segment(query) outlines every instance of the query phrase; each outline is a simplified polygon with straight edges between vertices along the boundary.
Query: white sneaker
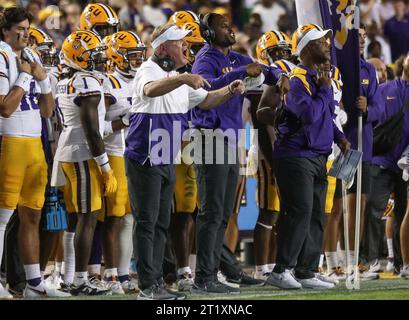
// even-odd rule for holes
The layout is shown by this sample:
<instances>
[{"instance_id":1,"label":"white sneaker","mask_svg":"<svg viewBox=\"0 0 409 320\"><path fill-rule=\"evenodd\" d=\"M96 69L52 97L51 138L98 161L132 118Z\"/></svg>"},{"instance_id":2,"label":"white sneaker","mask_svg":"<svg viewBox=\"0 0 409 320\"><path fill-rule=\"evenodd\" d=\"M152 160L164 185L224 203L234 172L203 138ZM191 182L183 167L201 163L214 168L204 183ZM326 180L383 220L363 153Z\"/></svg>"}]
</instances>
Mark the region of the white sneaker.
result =
<instances>
[{"instance_id":1,"label":"white sneaker","mask_svg":"<svg viewBox=\"0 0 409 320\"><path fill-rule=\"evenodd\" d=\"M409 279L409 265L407 265L401 268L399 276L402 278L407 279Z\"/></svg>"},{"instance_id":2,"label":"white sneaker","mask_svg":"<svg viewBox=\"0 0 409 320\"><path fill-rule=\"evenodd\" d=\"M330 277L326 275L323 273L315 273L315 277L321 281L334 284L335 285L339 284L339 280L335 277Z\"/></svg>"},{"instance_id":3,"label":"white sneaker","mask_svg":"<svg viewBox=\"0 0 409 320\"><path fill-rule=\"evenodd\" d=\"M121 284L119 281L107 281L105 278L104 283L108 289L110 289L113 295L124 295L125 293Z\"/></svg>"},{"instance_id":4,"label":"white sneaker","mask_svg":"<svg viewBox=\"0 0 409 320\"><path fill-rule=\"evenodd\" d=\"M321 280L316 277L312 278L306 279L297 279L300 284L301 284L303 288L314 289L329 289L334 288L335 285L332 283L326 282Z\"/></svg>"},{"instance_id":5,"label":"white sneaker","mask_svg":"<svg viewBox=\"0 0 409 320\"><path fill-rule=\"evenodd\" d=\"M61 283L63 283L59 273L55 272L53 272L50 276L45 279L44 284L47 288L51 288L60 289L61 287Z\"/></svg>"},{"instance_id":6,"label":"white sneaker","mask_svg":"<svg viewBox=\"0 0 409 320\"><path fill-rule=\"evenodd\" d=\"M217 276L218 281L223 284L234 288L239 288L240 286L240 285L235 283L231 283L227 281L225 276L220 272L222 271L218 271Z\"/></svg>"},{"instance_id":7,"label":"white sneaker","mask_svg":"<svg viewBox=\"0 0 409 320\"><path fill-rule=\"evenodd\" d=\"M46 298L47 296L46 292L44 288L38 289L36 289L40 287L40 285L35 288L27 285L26 286L23 292L23 297L26 298L30 299L39 298Z\"/></svg>"},{"instance_id":8,"label":"white sneaker","mask_svg":"<svg viewBox=\"0 0 409 320\"><path fill-rule=\"evenodd\" d=\"M301 283L296 280L290 271L291 270L286 270L282 273L278 273L272 272L268 278L267 277L266 284L267 284L278 287L282 289L301 289L302 287Z\"/></svg>"},{"instance_id":9,"label":"white sneaker","mask_svg":"<svg viewBox=\"0 0 409 320\"><path fill-rule=\"evenodd\" d=\"M182 292L184 291L188 291L189 293L194 284L194 281L192 275L188 273L184 273L184 274L178 276L178 279L176 283L177 285L177 290Z\"/></svg>"},{"instance_id":10,"label":"white sneaker","mask_svg":"<svg viewBox=\"0 0 409 320\"><path fill-rule=\"evenodd\" d=\"M377 259L370 264L368 272L373 273L377 273L382 272L381 267L381 265L378 259Z\"/></svg>"},{"instance_id":11,"label":"white sneaker","mask_svg":"<svg viewBox=\"0 0 409 320\"><path fill-rule=\"evenodd\" d=\"M360 264L358 267L359 267L360 274L360 278L365 281L370 280L375 280L379 279L379 274L375 272L370 271L365 265Z\"/></svg>"},{"instance_id":12,"label":"white sneaker","mask_svg":"<svg viewBox=\"0 0 409 320\"><path fill-rule=\"evenodd\" d=\"M394 271L394 267L393 258L389 257L387 258L388 260L386 267L386 272L390 272L390 273Z\"/></svg>"},{"instance_id":13,"label":"white sneaker","mask_svg":"<svg viewBox=\"0 0 409 320\"><path fill-rule=\"evenodd\" d=\"M268 272L260 271L255 271L254 274L254 279L263 280L261 281L266 281L270 275L272 273Z\"/></svg>"},{"instance_id":14,"label":"white sneaker","mask_svg":"<svg viewBox=\"0 0 409 320\"><path fill-rule=\"evenodd\" d=\"M97 274L89 277L89 282L98 289L103 291L107 290L110 291L107 284L104 280L102 280L100 275L98 274Z\"/></svg>"},{"instance_id":15,"label":"white sneaker","mask_svg":"<svg viewBox=\"0 0 409 320\"><path fill-rule=\"evenodd\" d=\"M136 281L132 280L127 280L123 282L122 281L121 285L125 293L128 294L139 293L140 291L140 290Z\"/></svg>"},{"instance_id":16,"label":"white sneaker","mask_svg":"<svg viewBox=\"0 0 409 320\"><path fill-rule=\"evenodd\" d=\"M72 295L68 292L65 292L59 289L55 288L49 288L46 286L44 286L44 287L46 294L47 297L60 297L60 298L65 297L69 297Z\"/></svg>"},{"instance_id":17,"label":"white sneaker","mask_svg":"<svg viewBox=\"0 0 409 320\"><path fill-rule=\"evenodd\" d=\"M0 300L7 299L13 299L13 295L10 294L8 290L5 289L1 283L0 284Z\"/></svg>"}]
</instances>

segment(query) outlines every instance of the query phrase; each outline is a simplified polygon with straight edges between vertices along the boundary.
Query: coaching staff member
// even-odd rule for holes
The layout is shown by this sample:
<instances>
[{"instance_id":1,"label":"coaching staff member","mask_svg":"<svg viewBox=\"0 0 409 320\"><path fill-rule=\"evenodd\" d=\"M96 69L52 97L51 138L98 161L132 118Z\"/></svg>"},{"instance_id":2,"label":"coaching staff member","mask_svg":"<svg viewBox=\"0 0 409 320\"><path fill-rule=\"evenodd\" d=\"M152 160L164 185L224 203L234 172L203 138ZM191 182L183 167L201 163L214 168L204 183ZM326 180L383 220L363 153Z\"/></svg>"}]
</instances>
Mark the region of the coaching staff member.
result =
<instances>
[{"instance_id":1,"label":"coaching staff member","mask_svg":"<svg viewBox=\"0 0 409 320\"><path fill-rule=\"evenodd\" d=\"M314 272L318 265L323 240L324 220L324 210L327 186L326 164L334 139L342 151L346 151L350 145L333 121L335 106L329 73L317 69L330 59L330 45L329 38L333 32L329 30L320 31L307 25L298 28L296 36L297 49L301 62L292 72L292 76L290 80L290 90L285 98L285 105L287 116L279 128L280 133L275 143L273 153L273 162L281 199L281 213L278 224L278 249L275 267L267 282L284 289L313 288L328 288L334 286L316 279ZM295 278L290 271L293 267L295 272Z\"/></svg>"},{"instance_id":2,"label":"coaching staff member","mask_svg":"<svg viewBox=\"0 0 409 320\"><path fill-rule=\"evenodd\" d=\"M244 91L244 85L242 81L230 81L224 86L218 90L209 92L201 88L210 84L200 75L184 74L178 74L175 70L184 66L187 62L185 55L187 48L184 38L190 31L183 31L174 25L165 25L155 29L152 35L152 46L154 50L154 55L141 65L134 80L134 84L129 132L126 141L125 157L131 205L136 224L135 230L139 285L141 292L137 299L146 300L167 300L184 299L184 295L170 292L165 289L162 277L162 267L171 211L175 180L175 170L173 158L166 159L165 154L172 155L178 152L170 146L174 139L173 124L178 121L185 122L186 114L191 107L198 106L203 109L208 109L217 106L235 95L241 95ZM170 144L162 143L163 147L171 147L167 150L162 149L162 154L153 152L160 139L155 139L153 132L158 129L167 132L170 138ZM183 122L182 126L188 125Z\"/></svg>"},{"instance_id":3,"label":"coaching staff member","mask_svg":"<svg viewBox=\"0 0 409 320\"><path fill-rule=\"evenodd\" d=\"M201 207L197 219L197 266L194 285L191 292L226 293L240 293L237 289L224 285L217 280L217 272L219 268L222 245L229 217L233 210L235 195L239 172L239 165L237 160L234 164L227 163L228 154L235 154L237 149L237 130L243 128L241 115L242 113L243 97L235 96L218 108L208 111L204 111L196 108L192 110L192 122L195 127L200 129L206 134L211 129L219 129L223 132L232 131L236 132L236 143L229 143L225 142L222 156L224 160L223 164L215 164L220 155L217 150L213 154L213 160L207 151L203 153L201 163L195 165L197 173L198 190ZM280 69L255 63L248 57L229 49L235 42L235 37L228 20L222 15L212 13L205 16L201 24L202 34L208 43L198 52L191 72L203 76L211 85L212 89L220 88L236 79L243 79L248 76L257 77L263 72L266 84L278 85L280 89L288 88L288 79ZM206 145L201 149L206 151Z\"/></svg>"}]
</instances>

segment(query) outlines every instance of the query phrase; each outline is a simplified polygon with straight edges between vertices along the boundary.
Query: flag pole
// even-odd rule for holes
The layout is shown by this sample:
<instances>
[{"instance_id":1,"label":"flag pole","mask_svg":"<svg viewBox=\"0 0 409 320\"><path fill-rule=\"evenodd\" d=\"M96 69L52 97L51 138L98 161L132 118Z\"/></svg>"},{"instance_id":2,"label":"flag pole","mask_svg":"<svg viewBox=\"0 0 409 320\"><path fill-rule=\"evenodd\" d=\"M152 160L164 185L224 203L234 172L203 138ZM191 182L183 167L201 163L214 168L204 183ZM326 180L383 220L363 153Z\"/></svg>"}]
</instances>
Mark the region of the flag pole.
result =
<instances>
[{"instance_id":1,"label":"flag pole","mask_svg":"<svg viewBox=\"0 0 409 320\"><path fill-rule=\"evenodd\" d=\"M350 249L349 244L349 213L347 199L347 192L346 181L342 179L342 199L343 211L344 233L345 257L346 273L347 277L346 278L346 288L350 290L353 289L352 279L350 275L352 273L351 272L350 268L351 264L349 260L349 253Z\"/></svg>"},{"instance_id":2,"label":"flag pole","mask_svg":"<svg viewBox=\"0 0 409 320\"><path fill-rule=\"evenodd\" d=\"M354 289L360 289L360 277L358 264L359 262L359 256L360 234L361 212L361 203L362 181L362 157L359 161L357 172L357 180L356 201L356 205L355 228L355 238L354 249L355 253L354 270ZM358 118L358 151L363 152L362 137L362 130L363 132L362 123L363 121L362 116L362 112L360 112Z\"/></svg>"}]
</instances>

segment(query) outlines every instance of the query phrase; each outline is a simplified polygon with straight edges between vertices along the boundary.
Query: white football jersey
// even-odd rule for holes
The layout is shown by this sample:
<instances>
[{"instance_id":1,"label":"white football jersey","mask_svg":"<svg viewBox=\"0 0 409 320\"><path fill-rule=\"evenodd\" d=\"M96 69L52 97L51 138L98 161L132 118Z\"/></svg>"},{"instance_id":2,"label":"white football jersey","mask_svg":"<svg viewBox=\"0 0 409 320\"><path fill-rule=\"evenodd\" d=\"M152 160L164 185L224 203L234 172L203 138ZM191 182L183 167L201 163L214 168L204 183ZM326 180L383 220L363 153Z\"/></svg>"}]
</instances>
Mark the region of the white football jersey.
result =
<instances>
[{"instance_id":1,"label":"white football jersey","mask_svg":"<svg viewBox=\"0 0 409 320\"><path fill-rule=\"evenodd\" d=\"M120 119L120 117L127 113L132 105L132 83L133 79L126 78L117 72L115 72L108 76L108 81L110 93L114 97L114 102L108 109L106 115L106 121L114 121ZM128 129L122 129L124 130L117 131L105 137L104 138L106 152L110 155L119 156L123 156L125 148L125 139Z\"/></svg>"},{"instance_id":2,"label":"white football jersey","mask_svg":"<svg viewBox=\"0 0 409 320\"><path fill-rule=\"evenodd\" d=\"M0 134L5 136L22 137L40 137L41 135L42 126L39 106L37 97L41 92L39 85L33 78L30 84L29 92L24 95L19 105L9 118L0 117ZM11 49L12 48L3 42L0 46L0 95L6 96L13 87L19 73L17 68L16 55ZM31 52L38 62L40 61L38 56L32 49L25 48Z\"/></svg>"},{"instance_id":3,"label":"white football jersey","mask_svg":"<svg viewBox=\"0 0 409 320\"><path fill-rule=\"evenodd\" d=\"M56 105L63 124L63 129L59 138L58 145L55 157L56 161L77 162L88 160L93 158L88 146L84 130L81 123L80 114L80 101L81 97L94 96L100 96L101 98L98 107L99 129L101 136L103 135L105 113L106 115L104 96L101 80L90 73L82 72L76 72L72 78L60 80L57 85L56 94Z\"/></svg>"}]
</instances>

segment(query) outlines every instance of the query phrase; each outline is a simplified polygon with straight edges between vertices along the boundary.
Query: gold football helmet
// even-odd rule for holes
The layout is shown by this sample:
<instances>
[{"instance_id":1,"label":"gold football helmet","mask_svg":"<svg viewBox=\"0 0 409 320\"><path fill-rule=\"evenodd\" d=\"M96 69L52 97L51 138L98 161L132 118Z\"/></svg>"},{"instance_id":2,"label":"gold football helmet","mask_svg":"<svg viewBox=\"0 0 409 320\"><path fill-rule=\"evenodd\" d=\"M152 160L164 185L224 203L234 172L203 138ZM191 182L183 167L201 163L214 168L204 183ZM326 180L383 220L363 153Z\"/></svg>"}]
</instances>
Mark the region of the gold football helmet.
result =
<instances>
[{"instance_id":1,"label":"gold football helmet","mask_svg":"<svg viewBox=\"0 0 409 320\"><path fill-rule=\"evenodd\" d=\"M95 32L101 39L118 31L119 29L119 21L118 17L116 13L109 5L96 3L92 4L88 4L83 11L80 18L80 30L89 30Z\"/></svg>"},{"instance_id":2,"label":"gold football helmet","mask_svg":"<svg viewBox=\"0 0 409 320\"><path fill-rule=\"evenodd\" d=\"M177 11L170 17L168 23L174 24L181 28L187 23L195 22L199 22L199 18L198 17L194 12L190 11Z\"/></svg>"},{"instance_id":3,"label":"gold football helmet","mask_svg":"<svg viewBox=\"0 0 409 320\"><path fill-rule=\"evenodd\" d=\"M291 55L291 41L289 37L285 33L278 31L273 30L265 33L258 41L256 49L257 57L260 62L266 64L270 64L277 60L282 59L289 59Z\"/></svg>"},{"instance_id":4,"label":"gold football helmet","mask_svg":"<svg viewBox=\"0 0 409 320\"><path fill-rule=\"evenodd\" d=\"M29 39L30 47L35 50L40 57L41 61L45 67L52 67L58 65L58 60L57 51L53 41L50 36L49 36L43 31L39 29L34 27L29 27Z\"/></svg>"},{"instance_id":5,"label":"gold football helmet","mask_svg":"<svg viewBox=\"0 0 409 320\"><path fill-rule=\"evenodd\" d=\"M112 35L109 40L107 51L107 57L115 70L122 74L126 76L134 76L137 70L142 63L146 58L146 53L147 47L143 43L136 33L129 31L121 31Z\"/></svg>"},{"instance_id":6,"label":"gold football helmet","mask_svg":"<svg viewBox=\"0 0 409 320\"><path fill-rule=\"evenodd\" d=\"M191 33L183 39L187 42L188 48L186 52L186 57L190 63L194 63L195 56L197 53L203 46L206 42L204 38L202 36L200 30L200 26L198 22L188 22L183 25L182 29L190 31Z\"/></svg>"},{"instance_id":7,"label":"gold football helmet","mask_svg":"<svg viewBox=\"0 0 409 320\"><path fill-rule=\"evenodd\" d=\"M82 30L71 33L65 40L62 45L60 56L62 60L62 63L76 70L89 71L99 70L103 65L104 67L107 60L105 54L106 47L98 36L94 32Z\"/></svg>"}]
</instances>

